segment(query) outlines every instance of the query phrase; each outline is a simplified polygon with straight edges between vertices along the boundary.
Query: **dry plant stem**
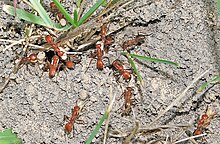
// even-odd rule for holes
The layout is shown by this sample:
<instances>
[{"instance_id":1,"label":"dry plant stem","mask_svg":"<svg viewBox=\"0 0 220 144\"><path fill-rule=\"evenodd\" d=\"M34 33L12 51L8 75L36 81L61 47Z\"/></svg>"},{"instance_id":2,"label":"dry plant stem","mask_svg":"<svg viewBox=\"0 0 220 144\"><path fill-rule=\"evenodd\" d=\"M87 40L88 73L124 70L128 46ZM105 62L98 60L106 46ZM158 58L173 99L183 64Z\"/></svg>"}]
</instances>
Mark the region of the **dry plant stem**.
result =
<instances>
[{"instance_id":1,"label":"dry plant stem","mask_svg":"<svg viewBox=\"0 0 220 144\"><path fill-rule=\"evenodd\" d=\"M41 46L32 44L28 44L28 46L33 47L36 49L43 49L45 47Z\"/></svg>"},{"instance_id":2,"label":"dry plant stem","mask_svg":"<svg viewBox=\"0 0 220 144\"><path fill-rule=\"evenodd\" d=\"M108 9L105 9L109 7L111 3L109 1L109 3L106 7L101 13L98 17L99 20L103 15L104 15L110 12L110 11L119 7L124 7L133 2L135 1L133 0L124 0L126 1L121 0L123 1L119 2L113 6Z\"/></svg>"},{"instance_id":3,"label":"dry plant stem","mask_svg":"<svg viewBox=\"0 0 220 144\"><path fill-rule=\"evenodd\" d=\"M5 79L5 81L0 90L0 94L8 84L10 80L11 80L10 75Z\"/></svg>"},{"instance_id":4,"label":"dry plant stem","mask_svg":"<svg viewBox=\"0 0 220 144\"><path fill-rule=\"evenodd\" d=\"M175 141L179 139L185 132L185 130L183 128L180 133L178 133L176 137L171 140L174 141Z\"/></svg>"},{"instance_id":5,"label":"dry plant stem","mask_svg":"<svg viewBox=\"0 0 220 144\"><path fill-rule=\"evenodd\" d=\"M105 144L107 139L108 127L110 120L110 110L108 116L109 117L107 117L105 125L105 131L104 135L103 144ZM109 100L109 104L110 102L109 106L110 108L110 104L114 102L111 101L113 101L112 97L113 99L112 95L113 97L112 92L112 85L111 83L110 87Z\"/></svg>"},{"instance_id":6,"label":"dry plant stem","mask_svg":"<svg viewBox=\"0 0 220 144\"><path fill-rule=\"evenodd\" d=\"M144 126L139 126L139 127L136 132L135 134L142 135L147 135L159 132L166 129L179 128L188 128L191 126L187 124L183 125L185 124L181 125L164 125L153 127L148 127L148 126L145 128L142 127ZM120 130L116 130L116 133L118 134L109 134L110 136L118 138L123 138L128 136L129 134L125 132L121 132Z\"/></svg>"},{"instance_id":7,"label":"dry plant stem","mask_svg":"<svg viewBox=\"0 0 220 144\"><path fill-rule=\"evenodd\" d=\"M25 42L25 39L21 39L17 41L16 41L9 45L5 48L3 49L3 53L4 52L8 49L14 46L15 45L22 43L24 40Z\"/></svg>"},{"instance_id":8,"label":"dry plant stem","mask_svg":"<svg viewBox=\"0 0 220 144\"><path fill-rule=\"evenodd\" d=\"M181 125L164 125L153 127L146 126L146 128L141 127L143 128L139 128L138 132L140 133L154 130L155 129L164 129L179 128L187 128L191 126L192 125L184 124L186 125L183 124Z\"/></svg>"},{"instance_id":9,"label":"dry plant stem","mask_svg":"<svg viewBox=\"0 0 220 144\"><path fill-rule=\"evenodd\" d=\"M106 121L105 130L104 135L103 144L106 144L107 136L109 123L110 121L110 113L109 113L107 118Z\"/></svg>"},{"instance_id":10,"label":"dry plant stem","mask_svg":"<svg viewBox=\"0 0 220 144\"><path fill-rule=\"evenodd\" d=\"M168 111L175 105L179 103L180 100L184 97L186 93L194 84L195 83L202 77L207 73L210 71L208 70L204 72L195 78L187 88L173 101L169 106L156 117L149 125L153 125L156 121Z\"/></svg>"},{"instance_id":11,"label":"dry plant stem","mask_svg":"<svg viewBox=\"0 0 220 144\"><path fill-rule=\"evenodd\" d=\"M75 38L80 37L85 34L90 32L92 29L96 29L101 27L102 25L102 23L96 21L98 20L95 18L82 25L81 26L74 29L68 32L63 34L60 39L59 37L55 42L60 42L60 44L64 44L68 41L74 40ZM109 21L109 17L104 20L103 21L104 23L108 21Z\"/></svg>"},{"instance_id":12,"label":"dry plant stem","mask_svg":"<svg viewBox=\"0 0 220 144\"><path fill-rule=\"evenodd\" d=\"M180 132L175 138L176 139L172 139L172 143L174 141L176 141L184 134L185 134L189 137L187 133L186 132L187 128L183 128L183 131ZM194 139L190 139L190 141L194 144L198 144Z\"/></svg>"},{"instance_id":13,"label":"dry plant stem","mask_svg":"<svg viewBox=\"0 0 220 144\"><path fill-rule=\"evenodd\" d=\"M64 44L68 41L74 40L75 38L80 37L85 34L91 32L91 30L97 29L101 29L99 28L104 24L102 23L107 23L111 20L109 19L112 18L115 16L113 12L112 14L108 15L106 18L102 19L102 22L99 22L99 20L102 15L102 14L95 18L94 18L78 27L70 31L65 33L54 42L60 42L60 44ZM116 8L117 5L114 5L111 9ZM124 5L123 5L119 7L124 7Z\"/></svg>"},{"instance_id":14,"label":"dry plant stem","mask_svg":"<svg viewBox=\"0 0 220 144\"><path fill-rule=\"evenodd\" d=\"M105 130L104 135L103 144L105 144L107 139L108 125L109 127L110 117L110 112L112 108L115 97L115 95L113 98L112 90L113 92L112 88L112 84L111 83L110 87L109 100L110 98L109 104L110 102L109 106L108 113L109 111L108 116L106 120ZM111 81L112 83L112 78Z\"/></svg>"},{"instance_id":15,"label":"dry plant stem","mask_svg":"<svg viewBox=\"0 0 220 144\"><path fill-rule=\"evenodd\" d=\"M127 137L123 143L124 144L129 144L131 140L135 135L137 132L139 128L139 122L136 121L135 124L135 126L132 131L130 135Z\"/></svg>"},{"instance_id":16,"label":"dry plant stem","mask_svg":"<svg viewBox=\"0 0 220 144\"><path fill-rule=\"evenodd\" d=\"M85 4L85 0L82 0L80 8L78 12L78 22L80 20L83 10Z\"/></svg>"},{"instance_id":17,"label":"dry plant stem","mask_svg":"<svg viewBox=\"0 0 220 144\"><path fill-rule=\"evenodd\" d=\"M149 140L146 140L147 142L146 144L158 144L158 143L160 144L163 139L151 140L150 142ZM160 143L159 142L160 142Z\"/></svg>"},{"instance_id":18,"label":"dry plant stem","mask_svg":"<svg viewBox=\"0 0 220 144\"><path fill-rule=\"evenodd\" d=\"M186 134L189 138L189 136L186 131L187 129L188 128L183 128L183 132L182 130L172 141L176 141L184 134ZM190 139L190 141L194 144L198 144L194 139Z\"/></svg>"},{"instance_id":19,"label":"dry plant stem","mask_svg":"<svg viewBox=\"0 0 220 144\"><path fill-rule=\"evenodd\" d=\"M12 40L0 39L0 41L13 43L17 41L16 40Z\"/></svg>"},{"instance_id":20,"label":"dry plant stem","mask_svg":"<svg viewBox=\"0 0 220 144\"><path fill-rule=\"evenodd\" d=\"M126 137L128 134L124 132L123 132L117 128L114 129L116 130L112 131L117 134L109 133L109 136L113 137L118 138Z\"/></svg>"},{"instance_id":21,"label":"dry plant stem","mask_svg":"<svg viewBox=\"0 0 220 144\"><path fill-rule=\"evenodd\" d=\"M4 52L8 49L14 46L15 45L20 44L24 41L26 41L25 37L24 39L19 39L21 40L15 41L11 40L13 43L9 45L5 48L4 47L3 52ZM41 37L40 35L35 35L37 36L33 36L28 39L35 39ZM0 41L4 41L2 38ZM9 41L8 39L7 41Z\"/></svg>"},{"instance_id":22,"label":"dry plant stem","mask_svg":"<svg viewBox=\"0 0 220 144\"><path fill-rule=\"evenodd\" d=\"M144 128L140 128L137 133L140 133L142 135L148 135L157 133L162 131L166 129L179 128L187 128L191 126L187 125L161 125L163 126L152 127Z\"/></svg>"},{"instance_id":23,"label":"dry plant stem","mask_svg":"<svg viewBox=\"0 0 220 144\"><path fill-rule=\"evenodd\" d=\"M165 142L165 144L167 144L169 136L167 135Z\"/></svg>"},{"instance_id":24,"label":"dry plant stem","mask_svg":"<svg viewBox=\"0 0 220 144\"><path fill-rule=\"evenodd\" d=\"M98 29L95 29L91 31L85 38L82 42L82 43L86 43L88 40L89 42L89 40L95 33Z\"/></svg>"},{"instance_id":25,"label":"dry plant stem","mask_svg":"<svg viewBox=\"0 0 220 144\"><path fill-rule=\"evenodd\" d=\"M188 140L193 139L204 136L208 135L205 133L203 134L190 137L177 141L171 144L175 144L183 142Z\"/></svg>"},{"instance_id":26,"label":"dry plant stem","mask_svg":"<svg viewBox=\"0 0 220 144\"><path fill-rule=\"evenodd\" d=\"M77 51L81 52L86 50L84 48L89 46L95 43L102 38L99 36L98 36L96 37L92 40L88 41L88 42L81 45L77 47ZM133 22L130 22L125 25L115 30L113 30L107 33L107 35L109 35L115 32L115 31L119 31L118 30L127 26Z\"/></svg>"}]
</instances>

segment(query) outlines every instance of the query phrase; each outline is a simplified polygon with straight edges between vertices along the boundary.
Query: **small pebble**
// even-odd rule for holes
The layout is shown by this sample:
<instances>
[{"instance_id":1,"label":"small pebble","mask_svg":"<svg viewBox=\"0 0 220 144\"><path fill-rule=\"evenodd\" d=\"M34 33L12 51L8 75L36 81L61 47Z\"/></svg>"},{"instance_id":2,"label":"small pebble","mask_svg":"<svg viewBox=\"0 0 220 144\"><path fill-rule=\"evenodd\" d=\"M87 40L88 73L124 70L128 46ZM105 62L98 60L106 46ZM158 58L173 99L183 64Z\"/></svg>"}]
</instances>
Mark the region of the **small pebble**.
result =
<instances>
[{"instance_id":1,"label":"small pebble","mask_svg":"<svg viewBox=\"0 0 220 144\"><path fill-rule=\"evenodd\" d=\"M88 96L87 91L85 90L81 90L79 94L80 98L80 99L85 100Z\"/></svg>"}]
</instances>

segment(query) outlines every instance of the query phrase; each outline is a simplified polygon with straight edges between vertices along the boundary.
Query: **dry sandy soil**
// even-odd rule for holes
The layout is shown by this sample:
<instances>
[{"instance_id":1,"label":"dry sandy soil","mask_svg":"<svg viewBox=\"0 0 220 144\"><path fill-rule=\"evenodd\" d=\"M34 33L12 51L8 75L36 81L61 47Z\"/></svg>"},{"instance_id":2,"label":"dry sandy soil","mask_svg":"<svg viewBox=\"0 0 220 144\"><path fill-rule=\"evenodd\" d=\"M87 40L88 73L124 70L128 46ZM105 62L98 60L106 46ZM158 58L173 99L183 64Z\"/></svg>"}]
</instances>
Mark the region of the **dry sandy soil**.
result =
<instances>
[{"instance_id":1,"label":"dry sandy soil","mask_svg":"<svg viewBox=\"0 0 220 144\"><path fill-rule=\"evenodd\" d=\"M120 50L120 44L124 41L132 38L141 33L146 35L143 43L133 47L137 49L131 52L135 53L176 62L180 65L179 69L173 66L145 61L134 61L144 80L144 85L141 87L142 91L142 97L137 87L134 75L130 82L126 82L122 79L116 82L112 69L107 67L102 71L98 71L94 60L85 74L85 71L90 60L88 56L90 52L86 50L83 54L81 63L77 65L74 70L60 71L58 75L51 80L48 76L48 72L43 72L37 65L26 65L21 68L0 95L0 131L10 127L21 138L24 144L66 144L70 143L75 144L84 143L89 136L104 113L109 101L109 96L110 86L112 84L113 94L116 98L113 107L109 124L107 140L108 144L122 143L135 126L135 122L139 122L139 128L146 129L163 125L169 125L173 126L184 125L189 125L187 129L170 127L166 129L152 130L151 132L143 134L138 133L132 138L130 143L148 143L153 142L157 143L174 142L188 137L196 128L200 116L206 112L207 107L212 108L217 114L205 131L208 134L202 139L195 140L199 143L220 144L220 120L219 116L220 110L220 96L219 85L210 85L203 93L195 93L199 86L215 75L219 74L220 66L220 33L213 24L217 24L215 4L213 1L201 0L196 1L188 0L137 0L130 6L130 9L116 17L117 21L111 23L109 29L113 29L119 20L133 20L134 23L116 32L112 35L116 42L111 46L110 51L106 56L109 57L111 62L117 58L121 60L129 67L127 59L120 55L120 52L115 53L115 49ZM0 27L0 39L21 40L24 36L24 28L27 23L23 21L16 19L2 11L2 6L5 2L1 0ZM3 83L5 79L13 69L16 56L22 51L23 45L16 45L3 52L3 49L11 43L4 42L0 42L0 82ZM64 115L71 115L71 110L77 101L82 101L86 96L88 100L82 110L78 119L74 125L74 132L67 136L64 132L64 128L65 123L63 120ZM134 90L132 112L127 115L122 115L124 108L124 98L121 96L126 86L131 86ZM154 123L151 122L178 97L192 82L196 78L206 71L209 71L191 87L184 95L181 100L172 107ZM93 141L96 144L102 143L103 141L105 126L103 125L100 131ZM181 144L190 143L194 143L191 141L185 141ZM19 3L18 7L23 7L25 4ZM116 129L122 132L119 134L115 133ZM49 5L49 1L44 1L45 5Z\"/></svg>"}]
</instances>

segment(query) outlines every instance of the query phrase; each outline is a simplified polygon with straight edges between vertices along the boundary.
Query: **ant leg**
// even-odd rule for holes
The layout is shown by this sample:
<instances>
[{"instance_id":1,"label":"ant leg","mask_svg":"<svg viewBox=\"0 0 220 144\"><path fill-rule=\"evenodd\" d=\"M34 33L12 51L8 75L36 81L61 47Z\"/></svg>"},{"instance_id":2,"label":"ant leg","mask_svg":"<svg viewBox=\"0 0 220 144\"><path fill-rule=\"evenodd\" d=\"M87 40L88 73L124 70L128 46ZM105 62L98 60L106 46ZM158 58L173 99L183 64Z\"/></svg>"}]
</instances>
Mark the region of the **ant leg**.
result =
<instances>
[{"instance_id":1,"label":"ant leg","mask_svg":"<svg viewBox=\"0 0 220 144\"><path fill-rule=\"evenodd\" d=\"M119 85L119 80L121 76L119 75L121 74L114 74L113 74L115 78L116 76L116 81Z\"/></svg>"},{"instance_id":2,"label":"ant leg","mask_svg":"<svg viewBox=\"0 0 220 144\"><path fill-rule=\"evenodd\" d=\"M69 119L70 118L66 115L64 115L63 121L68 121Z\"/></svg>"},{"instance_id":3,"label":"ant leg","mask_svg":"<svg viewBox=\"0 0 220 144\"><path fill-rule=\"evenodd\" d=\"M58 64L57 70L57 74L59 77L60 68L64 65L60 63L61 64Z\"/></svg>"},{"instance_id":4,"label":"ant leg","mask_svg":"<svg viewBox=\"0 0 220 144\"><path fill-rule=\"evenodd\" d=\"M95 59L93 58L92 58L89 63L89 64L84 73L86 73L88 71L89 67L91 64L91 62Z\"/></svg>"}]
</instances>

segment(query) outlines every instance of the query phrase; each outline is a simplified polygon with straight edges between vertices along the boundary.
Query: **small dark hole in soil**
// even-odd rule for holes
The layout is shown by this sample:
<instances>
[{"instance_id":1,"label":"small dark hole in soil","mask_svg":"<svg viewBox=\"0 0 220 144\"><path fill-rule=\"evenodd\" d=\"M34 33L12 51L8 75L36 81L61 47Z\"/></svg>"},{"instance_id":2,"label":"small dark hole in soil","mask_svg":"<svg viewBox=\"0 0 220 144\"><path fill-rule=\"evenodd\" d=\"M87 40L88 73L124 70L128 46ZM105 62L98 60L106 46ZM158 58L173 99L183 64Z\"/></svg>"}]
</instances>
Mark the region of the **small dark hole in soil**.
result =
<instances>
[{"instance_id":1,"label":"small dark hole in soil","mask_svg":"<svg viewBox=\"0 0 220 144\"><path fill-rule=\"evenodd\" d=\"M54 55L54 51L47 51L49 52L45 52L47 60L51 63L52 62L52 58L55 54Z\"/></svg>"}]
</instances>

